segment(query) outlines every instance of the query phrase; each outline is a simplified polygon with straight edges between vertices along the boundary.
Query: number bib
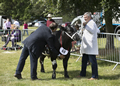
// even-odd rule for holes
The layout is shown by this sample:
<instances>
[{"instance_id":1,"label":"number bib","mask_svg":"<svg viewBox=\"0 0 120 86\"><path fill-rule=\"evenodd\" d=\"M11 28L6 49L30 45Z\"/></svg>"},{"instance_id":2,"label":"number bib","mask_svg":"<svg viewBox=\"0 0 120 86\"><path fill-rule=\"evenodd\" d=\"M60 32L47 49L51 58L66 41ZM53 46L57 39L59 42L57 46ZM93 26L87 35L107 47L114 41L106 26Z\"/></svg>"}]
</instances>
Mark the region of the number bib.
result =
<instances>
[{"instance_id":1,"label":"number bib","mask_svg":"<svg viewBox=\"0 0 120 86\"><path fill-rule=\"evenodd\" d=\"M62 47L61 46L60 50L59 50L62 55L67 55L68 54L68 50L67 50Z\"/></svg>"}]
</instances>

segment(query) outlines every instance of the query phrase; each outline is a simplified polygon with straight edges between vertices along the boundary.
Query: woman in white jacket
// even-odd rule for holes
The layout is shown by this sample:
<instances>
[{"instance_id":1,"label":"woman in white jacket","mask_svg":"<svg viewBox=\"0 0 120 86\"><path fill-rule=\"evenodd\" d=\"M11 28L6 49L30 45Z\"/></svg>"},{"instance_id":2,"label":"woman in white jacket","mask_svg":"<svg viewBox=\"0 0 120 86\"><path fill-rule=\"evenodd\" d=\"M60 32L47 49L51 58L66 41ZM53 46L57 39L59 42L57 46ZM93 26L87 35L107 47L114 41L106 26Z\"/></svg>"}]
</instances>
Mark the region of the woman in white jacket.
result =
<instances>
[{"instance_id":1,"label":"woman in white jacket","mask_svg":"<svg viewBox=\"0 0 120 86\"><path fill-rule=\"evenodd\" d=\"M3 27L4 32L2 33L6 34L7 32L6 21L4 21L3 26Z\"/></svg>"},{"instance_id":2,"label":"woman in white jacket","mask_svg":"<svg viewBox=\"0 0 120 86\"><path fill-rule=\"evenodd\" d=\"M82 38L81 49L81 53L83 54L82 59L82 65L80 75L77 77L82 77L86 76L86 73L87 61L90 60L92 67L92 78L91 76L90 80L98 79L98 68L96 59L96 55L98 55L98 48L97 39L97 35L98 29L96 23L92 20L91 13L92 12L87 12L84 14L84 18L85 22L83 23L84 29Z\"/></svg>"}]
</instances>

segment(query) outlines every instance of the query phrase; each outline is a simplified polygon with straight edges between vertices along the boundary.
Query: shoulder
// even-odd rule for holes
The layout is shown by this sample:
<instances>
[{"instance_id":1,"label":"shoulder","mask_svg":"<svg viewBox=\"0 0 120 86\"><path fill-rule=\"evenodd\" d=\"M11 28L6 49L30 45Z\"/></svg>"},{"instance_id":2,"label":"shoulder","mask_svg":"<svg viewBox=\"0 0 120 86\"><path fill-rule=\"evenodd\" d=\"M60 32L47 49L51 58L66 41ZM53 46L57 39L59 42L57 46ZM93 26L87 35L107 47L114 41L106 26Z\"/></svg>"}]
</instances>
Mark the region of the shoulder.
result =
<instances>
[{"instance_id":1,"label":"shoulder","mask_svg":"<svg viewBox=\"0 0 120 86\"><path fill-rule=\"evenodd\" d=\"M90 20L91 23L95 24L94 20Z\"/></svg>"},{"instance_id":2,"label":"shoulder","mask_svg":"<svg viewBox=\"0 0 120 86\"><path fill-rule=\"evenodd\" d=\"M40 27L39 27L35 30L45 31L49 29L48 27L44 25L40 25Z\"/></svg>"},{"instance_id":3,"label":"shoulder","mask_svg":"<svg viewBox=\"0 0 120 86\"><path fill-rule=\"evenodd\" d=\"M88 25L94 25L96 23L92 20L91 19L88 23Z\"/></svg>"}]
</instances>

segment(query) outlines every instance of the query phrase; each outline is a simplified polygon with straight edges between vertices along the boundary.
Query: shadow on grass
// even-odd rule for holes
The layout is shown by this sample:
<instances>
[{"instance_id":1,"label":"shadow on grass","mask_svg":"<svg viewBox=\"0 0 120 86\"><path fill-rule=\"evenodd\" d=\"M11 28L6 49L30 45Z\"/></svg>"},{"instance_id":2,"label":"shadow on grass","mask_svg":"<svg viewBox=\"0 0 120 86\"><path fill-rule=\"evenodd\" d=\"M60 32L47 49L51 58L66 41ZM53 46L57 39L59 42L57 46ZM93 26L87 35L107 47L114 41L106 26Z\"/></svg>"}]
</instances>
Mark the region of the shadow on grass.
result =
<instances>
[{"instance_id":1,"label":"shadow on grass","mask_svg":"<svg viewBox=\"0 0 120 86\"><path fill-rule=\"evenodd\" d=\"M106 75L100 76L99 74L99 79L112 80L116 80L120 78L120 74L116 74L112 75L108 75L110 76Z\"/></svg>"},{"instance_id":2,"label":"shadow on grass","mask_svg":"<svg viewBox=\"0 0 120 86\"><path fill-rule=\"evenodd\" d=\"M56 79L52 79L52 77L51 78L44 78L46 79L41 78L38 80L66 80L79 79L87 79L91 78L92 74L91 72L86 71L86 77L82 77L80 78L76 77L80 74L80 70L74 70L72 71L68 71L69 77L71 78L65 78L64 75L64 71L56 71ZM99 78L97 79L102 80L116 80L120 78L120 74L116 74L112 75L114 74L110 75L106 75L102 74L104 75L98 75ZM52 76L52 72L54 71L49 71L44 73L50 73L51 75ZM58 74L62 74L64 76L58 77L57 77ZM22 77L24 78L20 80L27 80L30 78L26 78Z\"/></svg>"},{"instance_id":3,"label":"shadow on grass","mask_svg":"<svg viewBox=\"0 0 120 86\"><path fill-rule=\"evenodd\" d=\"M80 70L78 70L68 71L68 74L70 78L65 78L64 75L64 71L58 71L57 69L56 74L56 80L73 80L71 79L76 78L76 76L78 76L80 72ZM52 77L52 75L53 71L48 71L44 73L50 73ZM53 77L46 79L41 79L44 80L51 80L52 78ZM61 77L57 77L58 74L59 76L59 74L63 75ZM54 79L53 78L53 80L54 80ZM77 74L77 75L76 75L76 74Z\"/></svg>"},{"instance_id":4,"label":"shadow on grass","mask_svg":"<svg viewBox=\"0 0 120 86\"><path fill-rule=\"evenodd\" d=\"M115 63L108 62L104 61L97 61L98 65L101 66L108 66L115 65Z\"/></svg>"},{"instance_id":5,"label":"shadow on grass","mask_svg":"<svg viewBox=\"0 0 120 86\"><path fill-rule=\"evenodd\" d=\"M66 80L79 79L83 79L81 78L87 79L91 78L92 74L91 72L86 71L86 77L79 78L77 77L80 73L80 70L74 70L72 71L68 71L69 77L71 78L65 78L64 75L64 71L56 71L56 80ZM104 75L104 73L102 77L102 75L98 75L99 79L100 81L100 79L111 80L116 80L120 78L120 74L116 74L112 75L114 74L110 75ZM62 77L57 77L57 74L61 74L64 76ZM52 80L52 78L47 78L49 79L41 79L44 80ZM51 73L51 77L52 75L52 71L49 71L45 73ZM55 80L54 78L53 80ZM98 72L99 72L99 71L98 70Z\"/></svg>"}]
</instances>

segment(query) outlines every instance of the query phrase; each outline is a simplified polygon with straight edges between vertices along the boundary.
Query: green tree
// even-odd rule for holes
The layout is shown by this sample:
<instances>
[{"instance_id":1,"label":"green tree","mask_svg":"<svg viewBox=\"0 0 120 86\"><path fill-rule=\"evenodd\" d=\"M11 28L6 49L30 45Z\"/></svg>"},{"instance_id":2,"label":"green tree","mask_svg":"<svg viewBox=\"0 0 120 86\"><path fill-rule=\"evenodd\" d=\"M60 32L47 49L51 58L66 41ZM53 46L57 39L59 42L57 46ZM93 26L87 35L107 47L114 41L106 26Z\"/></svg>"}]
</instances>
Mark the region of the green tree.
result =
<instances>
[{"instance_id":1,"label":"green tree","mask_svg":"<svg viewBox=\"0 0 120 86\"><path fill-rule=\"evenodd\" d=\"M0 14L3 15L12 16L14 18L22 20L28 19L31 15L30 16L30 11L29 10L31 7L32 6L30 0L25 0L27 1L21 0L0 0L0 11L1 9Z\"/></svg>"},{"instance_id":2,"label":"green tree","mask_svg":"<svg viewBox=\"0 0 120 86\"><path fill-rule=\"evenodd\" d=\"M32 16L34 16L34 18L46 17L48 13L50 13L54 16L59 16L60 12L58 8L58 1L56 0L55 2L52 0L32 0L32 6L33 4L31 11Z\"/></svg>"},{"instance_id":3,"label":"green tree","mask_svg":"<svg viewBox=\"0 0 120 86\"><path fill-rule=\"evenodd\" d=\"M101 3L101 7L102 5L104 12L104 16L106 25L105 29L106 27L106 32L109 33L113 33L114 31L112 23L112 19L115 18L113 19L118 19L119 16L120 18L120 11L119 7L120 5L120 1L118 0L102 0ZM113 49L114 47L114 37L109 35L107 35L107 39L106 46L107 50L109 47L109 49Z\"/></svg>"}]
</instances>

